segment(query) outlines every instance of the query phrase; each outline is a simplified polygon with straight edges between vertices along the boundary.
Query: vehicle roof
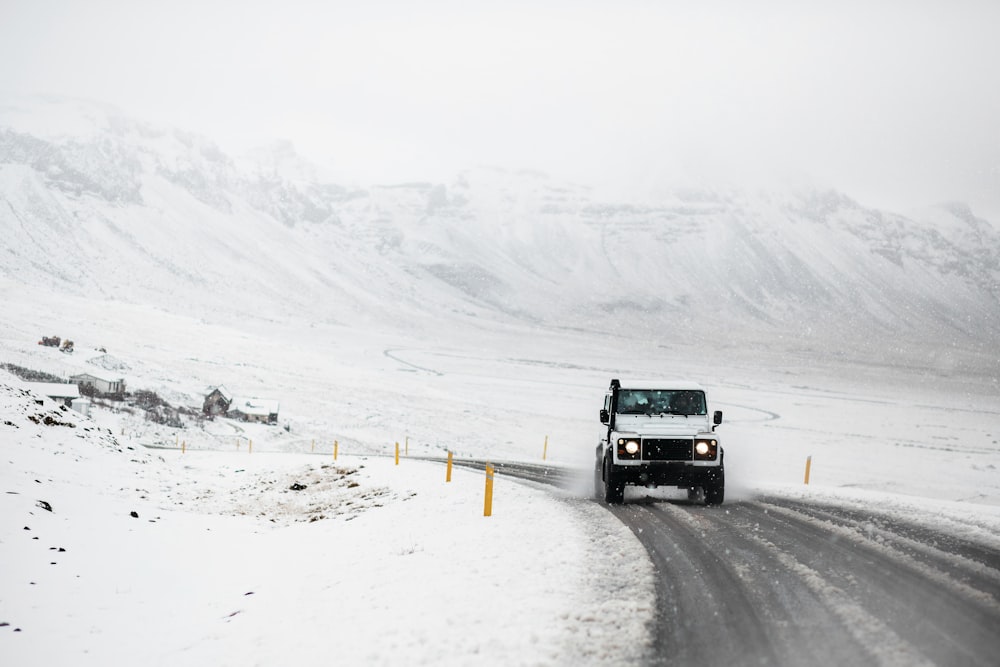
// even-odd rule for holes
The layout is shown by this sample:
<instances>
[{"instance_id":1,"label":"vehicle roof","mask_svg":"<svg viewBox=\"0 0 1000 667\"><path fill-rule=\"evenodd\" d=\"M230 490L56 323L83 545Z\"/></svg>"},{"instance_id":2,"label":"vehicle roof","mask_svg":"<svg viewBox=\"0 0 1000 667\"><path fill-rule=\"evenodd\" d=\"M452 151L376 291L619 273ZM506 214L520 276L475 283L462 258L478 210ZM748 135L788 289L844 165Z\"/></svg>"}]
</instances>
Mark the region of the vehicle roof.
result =
<instances>
[{"instance_id":1,"label":"vehicle roof","mask_svg":"<svg viewBox=\"0 0 1000 667\"><path fill-rule=\"evenodd\" d=\"M629 379L627 380L620 380L620 385L622 389L663 390L697 390L704 391L704 387L696 382L688 380L659 380Z\"/></svg>"}]
</instances>

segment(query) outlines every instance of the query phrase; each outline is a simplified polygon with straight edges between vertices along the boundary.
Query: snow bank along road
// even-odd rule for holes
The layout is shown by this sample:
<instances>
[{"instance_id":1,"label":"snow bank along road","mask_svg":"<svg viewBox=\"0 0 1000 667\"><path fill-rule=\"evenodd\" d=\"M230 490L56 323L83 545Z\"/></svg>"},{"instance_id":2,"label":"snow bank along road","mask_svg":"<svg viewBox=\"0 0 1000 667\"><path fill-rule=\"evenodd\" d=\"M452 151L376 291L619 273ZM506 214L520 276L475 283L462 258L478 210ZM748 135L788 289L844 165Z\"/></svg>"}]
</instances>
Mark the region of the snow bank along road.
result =
<instances>
[{"instance_id":1,"label":"snow bank along road","mask_svg":"<svg viewBox=\"0 0 1000 667\"><path fill-rule=\"evenodd\" d=\"M878 512L772 496L710 508L683 500L633 496L624 505L608 507L645 545L656 570L657 609L649 665L773 664L995 665L1000 651L1000 552L990 546ZM558 485L566 483L565 470L518 463L501 469L506 475ZM972 534L980 528L971 518L967 527Z\"/></svg>"}]
</instances>

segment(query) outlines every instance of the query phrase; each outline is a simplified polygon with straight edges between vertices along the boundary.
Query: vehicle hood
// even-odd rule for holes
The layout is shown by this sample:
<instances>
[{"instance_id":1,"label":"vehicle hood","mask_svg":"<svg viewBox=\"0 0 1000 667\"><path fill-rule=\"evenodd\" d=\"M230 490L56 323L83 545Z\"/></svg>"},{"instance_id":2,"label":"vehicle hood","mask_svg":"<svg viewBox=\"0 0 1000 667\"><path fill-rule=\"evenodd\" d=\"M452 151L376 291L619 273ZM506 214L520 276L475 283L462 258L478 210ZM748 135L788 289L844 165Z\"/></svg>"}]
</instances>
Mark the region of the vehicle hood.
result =
<instances>
[{"instance_id":1,"label":"vehicle hood","mask_svg":"<svg viewBox=\"0 0 1000 667\"><path fill-rule=\"evenodd\" d=\"M707 416L659 415L654 416L638 415L617 415L615 426L617 432L635 433L644 436L694 436L701 433L712 432Z\"/></svg>"}]
</instances>

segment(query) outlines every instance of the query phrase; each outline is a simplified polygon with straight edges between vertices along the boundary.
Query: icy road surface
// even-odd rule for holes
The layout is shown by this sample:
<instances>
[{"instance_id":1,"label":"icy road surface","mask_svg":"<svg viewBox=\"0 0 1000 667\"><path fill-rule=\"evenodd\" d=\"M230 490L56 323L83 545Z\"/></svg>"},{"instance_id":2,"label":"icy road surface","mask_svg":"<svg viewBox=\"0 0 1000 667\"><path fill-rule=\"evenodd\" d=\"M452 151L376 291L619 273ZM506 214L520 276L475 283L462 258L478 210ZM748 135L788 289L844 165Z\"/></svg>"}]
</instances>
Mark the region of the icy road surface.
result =
<instances>
[{"instance_id":1,"label":"icy road surface","mask_svg":"<svg viewBox=\"0 0 1000 667\"><path fill-rule=\"evenodd\" d=\"M1000 552L990 538L991 524L974 518L949 518L950 531L918 523L888 512L774 496L711 507L671 496L671 492L629 488L626 504L606 507L635 533L652 559L657 604L646 665L736 664L787 665L841 664L903 665L995 665L1000 648ZM500 464L499 471L524 479L558 486L568 484L567 471L538 465Z\"/></svg>"},{"instance_id":2,"label":"icy road surface","mask_svg":"<svg viewBox=\"0 0 1000 667\"><path fill-rule=\"evenodd\" d=\"M855 664L902 665L995 665L1000 646L1000 553L981 545L878 516L837 508L772 498L717 507L697 506L681 500L666 502L643 500L612 508L613 513L631 528L647 548L656 568L657 615L651 664L769 664L776 665Z\"/></svg>"}]
</instances>

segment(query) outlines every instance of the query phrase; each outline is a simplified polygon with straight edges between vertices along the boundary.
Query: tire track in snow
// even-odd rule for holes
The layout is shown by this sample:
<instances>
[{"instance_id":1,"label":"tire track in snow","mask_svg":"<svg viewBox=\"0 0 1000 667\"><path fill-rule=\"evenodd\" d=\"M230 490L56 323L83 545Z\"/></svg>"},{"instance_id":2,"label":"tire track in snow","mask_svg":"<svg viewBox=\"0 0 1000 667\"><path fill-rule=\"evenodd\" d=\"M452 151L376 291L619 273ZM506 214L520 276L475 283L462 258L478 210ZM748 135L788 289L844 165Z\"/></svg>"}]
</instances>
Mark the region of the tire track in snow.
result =
<instances>
[{"instance_id":1,"label":"tire track in snow","mask_svg":"<svg viewBox=\"0 0 1000 667\"><path fill-rule=\"evenodd\" d=\"M734 664L809 665L820 664L872 664L874 654L850 632L828 599L804 584L780 557L754 539L743 503L713 509L680 501L622 505L611 510L630 526L649 551L657 567L658 625L653 635L658 637L653 665Z\"/></svg>"},{"instance_id":2,"label":"tire track in snow","mask_svg":"<svg viewBox=\"0 0 1000 667\"><path fill-rule=\"evenodd\" d=\"M937 573L928 576L943 576L957 585L968 589L973 597L987 599L991 598L1000 613L1000 551L953 535L945 535L938 531L890 516L848 508L766 498L759 502L774 505L777 511L798 513L829 525L831 529L845 531L849 539L866 541L875 545L893 549L925 567L933 568Z\"/></svg>"},{"instance_id":3,"label":"tire track in snow","mask_svg":"<svg viewBox=\"0 0 1000 667\"><path fill-rule=\"evenodd\" d=\"M720 402L715 402L715 405L721 406L725 406L762 414L764 418L756 419L734 419L730 418L726 420L729 423L746 423L751 422L756 423L780 420L782 415L771 411L760 408L730 403Z\"/></svg>"},{"instance_id":4,"label":"tire track in snow","mask_svg":"<svg viewBox=\"0 0 1000 667\"><path fill-rule=\"evenodd\" d=\"M767 502L732 503L714 508L684 502L647 499L609 508L628 525L646 547L657 567L658 625L655 665L690 664L875 664L888 666L930 664L993 665L1000 650L1000 603L993 597L998 577L997 555L988 548L963 539L958 554L934 547L932 542L950 543L947 535L924 533L895 534L884 525L885 537L875 542L858 526L839 525L793 509L798 504L771 497Z\"/></svg>"},{"instance_id":5,"label":"tire track in snow","mask_svg":"<svg viewBox=\"0 0 1000 667\"><path fill-rule=\"evenodd\" d=\"M933 665L924 656L918 653L908 644L903 641L879 619L866 611L842 590L829 584L824 576L801 563L788 553L784 553L763 538L754 537L763 547L775 553L776 557L788 570L796 575L811 590L817 594L841 621L843 625L861 645L869 647L874 663L884 667L921 667Z\"/></svg>"},{"instance_id":6,"label":"tire track in snow","mask_svg":"<svg viewBox=\"0 0 1000 667\"><path fill-rule=\"evenodd\" d=\"M744 657L751 656L762 664L783 664L767 632L754 595L741 581L745 573L727 566L724 557L698 536L697 530L672 517L660 506L634 504L615 508L614 513L621 518L623 514L628 516L627 525L642 524L644 528L640 538L647 548L655 568L657 580L657 612L652 665L739 664ZM704 628L716 628L715 632L706 632Z\"/></svg>"},{"instance_id":7,"label":"tire track in snow","mask_svg":"<svg viewBox=\"0 0 1000 667\"><path fill-rule=\"evenodd\" d=\"M900 641L936 664L993 665L1000 650L1000 637L995 630L1000 624L1000 605L988 595L943 573L941 563L953 564L946 554L932 564L919 562L888 546L872 542L854 530L822 521L773 501L767 504L751 503L746 504L748 517L764 529L755 531L756 538L766 540L767 548L820 574L826 584L842 592L849 601L890 629Z\"/></svg>"}]
</instances>

